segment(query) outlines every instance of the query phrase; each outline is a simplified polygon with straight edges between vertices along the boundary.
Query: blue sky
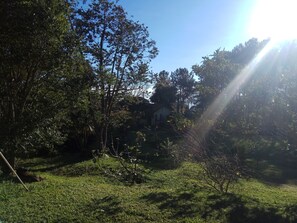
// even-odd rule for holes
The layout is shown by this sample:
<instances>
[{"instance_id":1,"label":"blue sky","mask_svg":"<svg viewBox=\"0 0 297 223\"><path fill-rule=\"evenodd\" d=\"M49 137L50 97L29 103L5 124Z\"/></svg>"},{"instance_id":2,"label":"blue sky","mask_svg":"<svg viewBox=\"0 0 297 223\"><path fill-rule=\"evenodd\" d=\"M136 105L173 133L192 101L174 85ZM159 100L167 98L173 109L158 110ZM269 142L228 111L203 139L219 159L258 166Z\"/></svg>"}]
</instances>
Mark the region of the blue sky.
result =
<instances>
[{"instance_id":1,"label":"blue sky","mask_svg":"<svg viewBox=\"0 0 297 223\"><path fill-rule=\"evenodd\" d=\"M151 38L157 42L157 46L159 50L159 55L151 62L151 68L154 72L158 72L162 70L173 71L180 67L185 67L190 70L192 65L201 63L203 56L210 55L218 48L223 48L230 50L239 43L243 43L254 36L250 35L248 28L256 0L120 0L119 4L123 6L129 16L133 16L133 19L145 24L149 30Z\"/></svg>"}]
</instances>

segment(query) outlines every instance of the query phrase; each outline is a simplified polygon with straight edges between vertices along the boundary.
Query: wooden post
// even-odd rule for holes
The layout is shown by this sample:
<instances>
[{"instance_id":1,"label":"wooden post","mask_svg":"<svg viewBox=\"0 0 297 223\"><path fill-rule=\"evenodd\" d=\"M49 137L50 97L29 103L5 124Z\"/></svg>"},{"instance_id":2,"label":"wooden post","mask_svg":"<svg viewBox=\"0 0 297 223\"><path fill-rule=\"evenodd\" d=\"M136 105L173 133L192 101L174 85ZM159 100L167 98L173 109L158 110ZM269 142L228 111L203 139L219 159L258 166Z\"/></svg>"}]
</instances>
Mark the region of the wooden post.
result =
<instances>
[{"instance_id":1,"label":"wooden post","mask_svg":"<svg viewBox=\"0 0 297 223\"><path fill-rule=\"evenodd\" d=\"M21 179L13 168L9 163L8 161L2 153L1 151L0 154L0 155L5 162L11 170L16 176L21 183L28 192L29 190L22 180Z\"/></svg>"}]
</instances>

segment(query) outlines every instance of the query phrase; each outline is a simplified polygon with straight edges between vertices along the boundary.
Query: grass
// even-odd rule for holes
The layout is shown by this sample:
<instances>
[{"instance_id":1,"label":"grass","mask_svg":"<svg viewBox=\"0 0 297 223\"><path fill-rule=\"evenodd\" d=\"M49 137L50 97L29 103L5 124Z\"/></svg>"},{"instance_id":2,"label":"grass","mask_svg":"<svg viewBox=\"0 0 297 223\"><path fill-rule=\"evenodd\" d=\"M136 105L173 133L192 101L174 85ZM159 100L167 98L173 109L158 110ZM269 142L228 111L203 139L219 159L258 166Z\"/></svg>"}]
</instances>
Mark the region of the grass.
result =
<instances>
[{"instance_id":1,"label":"grass","mask_svg":"<svg viewBox=\"0 0 297 223\"><path fill-rule=\"evenodd\" d=\"M127 222L208 222L297 222L297 186L288 184L271 185L254 179L248 181L244 180L235 185L230 194L223 195L216 193L205 186L199 179L200 166L196 164L190 163L183 163L180 167L173 169L152 169L147 171L148 179L145 183L131 186L119 181L115 178L106 176L107 170L121 168L113 158L105 157L95 164L90 160L78 162L77 158L65 163L63 158L44 159L38 158L24 161L23 165L28 167L37 174L45 178L42 182L27 184L31 192L26 192L20 184L7 179L0 179L0 222L8 223L13 222Z\"/></svg>"}]
</instances>

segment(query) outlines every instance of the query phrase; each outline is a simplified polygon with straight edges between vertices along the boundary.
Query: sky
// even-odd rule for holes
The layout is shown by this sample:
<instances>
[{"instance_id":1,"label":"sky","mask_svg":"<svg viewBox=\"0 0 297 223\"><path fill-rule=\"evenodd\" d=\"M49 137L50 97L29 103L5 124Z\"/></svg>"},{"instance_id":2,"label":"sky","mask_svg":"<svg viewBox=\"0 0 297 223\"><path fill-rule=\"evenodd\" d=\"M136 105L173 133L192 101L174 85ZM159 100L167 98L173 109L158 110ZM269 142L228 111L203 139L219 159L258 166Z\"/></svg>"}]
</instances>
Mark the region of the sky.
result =
<instances>
[{"instance_id":1,"label":"sky","mask_svg":"<svg viewBox=\"0 0 297 223\"><path fill-rule=\"evenodd\" d=\"M211 55L218 48L230 50L237 45L245 42L254 37L262 40L264 36L257 36L251 32L250 27L257 0L120 0L119 3L127 12L129 17L133 16L133 20L138 21L148 26L151 39L155 40L160 53L151 63L151 70L156 73L165 70L171 72L179 68L186 68L191 70L192 65L200 64L203 56Z\"/></svg>"}]
</instances>

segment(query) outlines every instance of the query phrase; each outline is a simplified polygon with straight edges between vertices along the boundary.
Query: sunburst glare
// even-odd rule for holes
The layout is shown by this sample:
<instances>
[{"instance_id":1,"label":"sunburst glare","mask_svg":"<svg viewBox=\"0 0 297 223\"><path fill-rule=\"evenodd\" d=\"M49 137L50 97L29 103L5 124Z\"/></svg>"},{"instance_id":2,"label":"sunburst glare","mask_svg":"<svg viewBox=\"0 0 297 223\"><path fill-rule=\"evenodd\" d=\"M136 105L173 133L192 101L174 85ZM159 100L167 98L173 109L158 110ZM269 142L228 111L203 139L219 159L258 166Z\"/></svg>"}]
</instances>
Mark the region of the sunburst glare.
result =
<instances>
[{"instance_id":1,"label":"sunburst glare","mask_svg":"<svg viewBox=\"0 0 297 223\"><path fill-rule=\"evenodd\" d=\"M190 138L189 142L200 145L200 140L204 138L216 122L219 117L235 95L236 95L241 87L248 81L263 58L275 45L275 41L270 40L266 45L248 65L240 72L222 92L218 95L214 101L201 116L196 125L188 135Z\"/></svg>"},{"instance_id":2,"label":"sunburst glare","mask_svg":"<svg viewBox=\"0 0 297 223\"><path fill-rule=\"evenodd\" d=\"M297 38L297 30L295 26L297 19L296 6L297 8L297 1L293 0L260 0L255 3L253 11L248 28L249 34L256 37L260 39L270 38L276 41L286 40L293 39Z\"/></svg>"}]
</instances>

